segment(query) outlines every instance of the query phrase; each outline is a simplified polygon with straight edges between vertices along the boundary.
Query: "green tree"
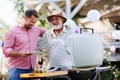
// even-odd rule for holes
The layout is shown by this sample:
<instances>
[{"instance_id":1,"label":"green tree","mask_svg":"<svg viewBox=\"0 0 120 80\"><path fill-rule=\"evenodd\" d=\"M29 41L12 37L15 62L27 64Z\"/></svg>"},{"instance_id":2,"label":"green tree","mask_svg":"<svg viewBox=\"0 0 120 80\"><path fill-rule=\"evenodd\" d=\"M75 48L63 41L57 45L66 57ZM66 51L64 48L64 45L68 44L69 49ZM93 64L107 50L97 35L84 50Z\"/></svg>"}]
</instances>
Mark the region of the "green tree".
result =
<instances>
[{"instance_id":1,"label":"green tree","mask_svg":"<svg viewBox=\"0 0 120 80\"><path fill-rule=\"evenodd\" d=\"M17 11L18 19L18 21L22 19L23 18L24 10L24 5L23 0L9 0L13 2L15 10Z\"/></svg>"},{"instance_id":2,"label":"green tree","mask_svg":"<svg viewBox=\"0 0 120 80\"><path fill-rule=\"evenodd\" d=\"M10 26L5 23L1 18L0 21L0 40L4 40L5 35L8 30L10 27Z\"/></svg>"},{"instance_id":3,"label":"green tree","mask_svg":"<svg viewBox=\"0 0 120 80\"><path fill-rule=\"evenodd\" d=\"M38 25L45 28L45 29L49 29L50 27L48 26L50 26L46 20L46 16L48 15L46 15L44 10L39 10L38 15L39 13L39 19L37 20L39 20L37 24Z\"/></svg>"},{"instance_id":4,"label":"green tree","mask_svg":"<svg viewBox=\"0 0 120 80\"><path fill-rule=\"evenodd\" d=\"M21 0L9 0L12 1L14 3L14 7L18 14L17 13L18 17L18 21L19 21L23 18L24 10L24 5L25 5L23 1ZM43 13L46 13L42 10L38 10L40 11L38 12L40 16L39 17L37 25L45 28L48 29L49 25L50 24L47 24L45 17L47 16Z\"/></svg>"}]
</instances>

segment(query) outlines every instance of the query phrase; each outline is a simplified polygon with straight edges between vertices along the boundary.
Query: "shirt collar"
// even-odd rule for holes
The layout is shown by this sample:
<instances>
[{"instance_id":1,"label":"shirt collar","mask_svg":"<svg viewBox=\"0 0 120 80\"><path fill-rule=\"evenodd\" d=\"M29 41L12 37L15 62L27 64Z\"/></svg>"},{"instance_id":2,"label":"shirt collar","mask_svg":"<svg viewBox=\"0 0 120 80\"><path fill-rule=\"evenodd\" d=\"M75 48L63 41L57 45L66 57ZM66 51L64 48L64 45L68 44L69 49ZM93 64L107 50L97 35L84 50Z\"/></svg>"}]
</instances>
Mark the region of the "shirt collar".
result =
<instances>
[{"instance_id":1,"label":"shirt collar","mask_svg":"<svg viewBox=\"0 0 120 80\"><path fill-rule=\"evenodd\" d=\"M23 28L21 24L18 24L18 27L21 29L26 31L28 29ZM34 29L34 27L33 27L30 29L28 30Z\"/></svg>"},{"instance_id":2,"label":"shirt collar","mask_svg":"<svg viewBox=\"0 0 120 80\"><path fill-rule=\"evenodd\" d=\"M50 32L50 33L53 37L57 37L56 36L54 32L54 29L52 28ZM67 31L67 29L65 25L63 25L63 29L61 33L66 33Z\"/></svg>"},{"instance_id":3,"label":"shirt collar","mask_svg":"<svg viewBox=\"0 0 120 80\"><path fill-rule=\"evenodd\" d=\"M67 32L67 30L66 25L63 25L63 29L62 32ZM52 27L51 32L52 35L54 33L54 29Z\"/></svg>"}]
</instances>

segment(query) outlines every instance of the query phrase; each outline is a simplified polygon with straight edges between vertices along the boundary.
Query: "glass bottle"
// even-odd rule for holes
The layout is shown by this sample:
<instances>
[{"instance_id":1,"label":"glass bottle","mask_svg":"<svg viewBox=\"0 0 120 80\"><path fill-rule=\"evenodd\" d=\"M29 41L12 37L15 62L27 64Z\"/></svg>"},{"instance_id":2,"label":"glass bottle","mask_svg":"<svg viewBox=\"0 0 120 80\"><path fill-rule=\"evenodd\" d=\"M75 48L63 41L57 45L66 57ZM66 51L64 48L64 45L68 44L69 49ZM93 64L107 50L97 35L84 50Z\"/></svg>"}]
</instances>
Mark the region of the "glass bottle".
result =
<instances>
[{"instance_id":1,"label":"glass bottle","mask_svg":"<svg viewBox=\"0 0 120 80\"><path fill-rule=\"evenodd\" d=\"M42 73L46 73L47 71L47 67L45 61L43 61L42 69Z\"/></svg>"},{"instance_id":2,"label":"glass bottle","mask_svg":"<svg viewBox=\"0 0 120 80\"><path fill-rule=\"evenodd\" d=\"M34 73L39 73L40 69L37 63L34 68Z\"/></svg>"}]
</instances>

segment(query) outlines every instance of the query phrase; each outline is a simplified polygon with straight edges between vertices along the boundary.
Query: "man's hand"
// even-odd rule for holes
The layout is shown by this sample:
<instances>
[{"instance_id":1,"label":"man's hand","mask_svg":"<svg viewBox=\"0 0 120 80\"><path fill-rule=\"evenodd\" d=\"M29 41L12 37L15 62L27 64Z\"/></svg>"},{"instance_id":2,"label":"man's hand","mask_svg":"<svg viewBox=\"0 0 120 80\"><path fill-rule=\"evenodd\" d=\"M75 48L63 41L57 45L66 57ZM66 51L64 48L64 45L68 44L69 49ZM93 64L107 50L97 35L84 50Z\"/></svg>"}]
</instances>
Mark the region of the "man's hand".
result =
<instances>
[{"instance_id":1,"label":"man's hand","mask_svg":"<svg viewBox=\"0 0 120 80\"><path fill-rule=\"evenodd\" d=\"M26 57L32 55L30 52L26 51L19 52L13 51L11 51L9 55L11 57Z\"/></svg>"},{"instance_id":2,"label":"man's hand","mask_svg":"<svg viewBox=\"0 0 120 80\"><path fill-rule=\"evenodd\" d=\"M19 54L23 57L26 57L32 55L31 53L27 51L23 51L22 53Z\"/></svg>"}]
</instances>

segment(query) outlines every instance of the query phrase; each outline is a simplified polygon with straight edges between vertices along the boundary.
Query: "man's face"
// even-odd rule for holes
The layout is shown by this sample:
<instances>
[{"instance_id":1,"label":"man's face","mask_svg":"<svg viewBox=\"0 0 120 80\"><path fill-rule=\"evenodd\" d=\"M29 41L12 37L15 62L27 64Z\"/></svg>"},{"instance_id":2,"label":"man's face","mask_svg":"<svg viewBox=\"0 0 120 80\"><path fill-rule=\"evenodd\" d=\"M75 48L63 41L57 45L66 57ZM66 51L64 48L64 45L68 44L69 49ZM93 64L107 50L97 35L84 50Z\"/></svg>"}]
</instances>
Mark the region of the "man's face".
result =
<instances>
[{"instance_id":1,"label":"man's face","mask_svg":"<svg viewBox=\"0 0 120 80\"><path fill-rule=\"evenodd\" d=\"M63 21L61 17L54 16L56 17L52 17L51 22L52 28L56 29L56 30L61 28L63 24Z\"/></svg>"},{"instance_id":2,"label":"man's face","mask_svg":"<svg viewBox=\"0 0 120 80\"><path fill-rule=\"evenodd\" d=\"M37 17L36 19L36 17L32 15L30 18L29 18L25 16L25 20L26 22L24 26L26 29L31 29L36 23L38 19Z\"/></svg>"}]
</instances>

